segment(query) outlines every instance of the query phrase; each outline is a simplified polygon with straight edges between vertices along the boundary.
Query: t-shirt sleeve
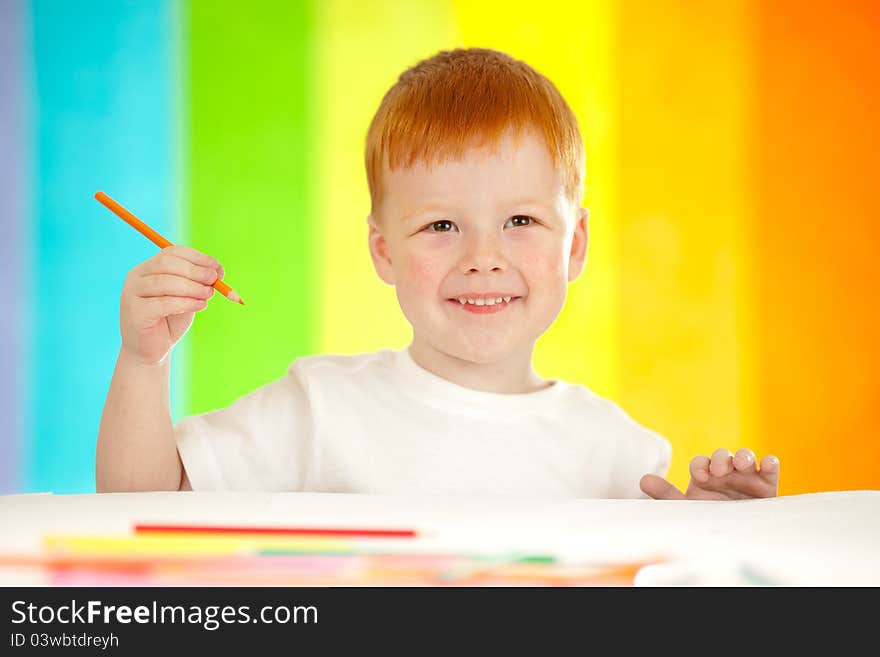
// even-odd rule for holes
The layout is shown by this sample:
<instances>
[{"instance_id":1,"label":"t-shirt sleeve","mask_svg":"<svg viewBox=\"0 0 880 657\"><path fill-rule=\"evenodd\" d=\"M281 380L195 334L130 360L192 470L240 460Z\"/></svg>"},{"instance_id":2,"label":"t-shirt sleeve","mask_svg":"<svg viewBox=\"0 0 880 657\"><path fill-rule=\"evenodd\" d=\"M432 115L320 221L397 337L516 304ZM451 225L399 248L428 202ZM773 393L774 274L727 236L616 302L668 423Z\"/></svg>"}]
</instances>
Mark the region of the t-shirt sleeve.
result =
<instances>
[{"instance_id":1,"label":"t-shirt sleeve","mask_svg":"<svg viewBox=\"0 0 880 657\"><path fill-rule=\"evenodd\" d=\"M308 474L312 450L312 422L307 389L301 369L294 364L285 376L241 397L228 407L183 419L174 425L175 441L193 491L251 490L268 491L302 491Z\"/></svg>"},{"instance_id":2,"label":"t-shirt sleeve","mask_svg":"<svg viewBox=\"0 0 880 657\"><path fill-rule=\"evenodd\" d=\"M666 477L671 461L671 446L668 440L659 434L639 424L621 412L623 422L618 425L617 451L610 497L620 499L649 499L642 491L639 484L641 477L647 474L655 474L662 477Z\"/></svg>"}]
</instances>

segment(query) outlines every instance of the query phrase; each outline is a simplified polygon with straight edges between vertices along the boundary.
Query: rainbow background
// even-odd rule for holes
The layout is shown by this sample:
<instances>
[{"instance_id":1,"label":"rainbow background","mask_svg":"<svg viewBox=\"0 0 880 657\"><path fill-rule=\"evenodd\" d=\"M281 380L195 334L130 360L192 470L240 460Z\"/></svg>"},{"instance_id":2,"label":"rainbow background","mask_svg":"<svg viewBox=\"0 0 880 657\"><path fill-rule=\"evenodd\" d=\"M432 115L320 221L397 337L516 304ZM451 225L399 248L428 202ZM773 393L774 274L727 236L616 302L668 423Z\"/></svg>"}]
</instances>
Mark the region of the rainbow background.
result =
<instances>
[{"instance_id":1,"label":"rainbow background","mask_svg":"<svg viewBox=\"0 0 880 657\"><path fill-rule=\"evenodd\" d=\"M880 348L877 297L880 194L880 6L878 2L588 0L575 2L404 0L371 1L209 0L0 0L0 309L0 492L94 492L94 451L100 416L119 346L118 298L128 269L155 253L155 247L92 199L102 189L171 239L219 257L246 307L215 298L175 352L172 387L174 419L219 407L283 374L294 357L322 352L351 353L406 346L411 335L392 291L375 277L368 255L365 218L370 209L362 156L367 126L383 94L405 68L443 48L490 46L524 59L555 82L578 115L587 151L587 204L592 213L588 264L554 327L538 343L535 365L542 375L581 383L621 404L635 419L668 437L673 445L672 482L685 486L690 457L722 447L777 454L782 460L781 494L880 487Z\"/></svg>"}]
</instances>

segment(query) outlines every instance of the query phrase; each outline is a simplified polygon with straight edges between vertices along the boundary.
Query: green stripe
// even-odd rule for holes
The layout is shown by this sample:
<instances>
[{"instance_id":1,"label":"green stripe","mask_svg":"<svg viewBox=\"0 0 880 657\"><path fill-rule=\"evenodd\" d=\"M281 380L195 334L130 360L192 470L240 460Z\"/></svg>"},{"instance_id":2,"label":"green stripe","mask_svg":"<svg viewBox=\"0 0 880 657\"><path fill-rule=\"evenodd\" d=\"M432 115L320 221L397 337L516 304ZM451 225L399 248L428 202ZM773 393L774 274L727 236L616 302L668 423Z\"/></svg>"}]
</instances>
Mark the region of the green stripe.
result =
<instances>
[{"instance_id":1,"label":"green stripe","mask_svg":"<svg viewBox=\"0 0 880 657\"><path fill-rule=\"evenodd\" d=\"M280 376L295 357L313 353L317 295L314 257L318 218L313 216L312 121L310 114L312 13L310 3L273 0L258 2L192 0L188 20L190 95L188 99L188 175L189 245L217 257L226 269L226 281L240 293L246 304L243 308L216 294L207 311L200 313L186 340L191 374L186 414L198 413L222 406Z\"/></svg>"}]
</instances>

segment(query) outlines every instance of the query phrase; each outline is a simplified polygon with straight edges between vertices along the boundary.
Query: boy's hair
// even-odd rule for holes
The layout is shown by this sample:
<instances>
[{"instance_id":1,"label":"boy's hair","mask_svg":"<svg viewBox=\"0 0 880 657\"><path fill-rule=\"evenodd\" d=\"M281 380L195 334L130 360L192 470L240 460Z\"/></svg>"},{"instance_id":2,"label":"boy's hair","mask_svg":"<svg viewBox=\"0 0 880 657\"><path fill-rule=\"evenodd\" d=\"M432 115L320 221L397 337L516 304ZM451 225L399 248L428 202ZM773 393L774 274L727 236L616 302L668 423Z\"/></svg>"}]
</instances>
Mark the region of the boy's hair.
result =
<instances>
[{"instance_id":1,"label":"boy's hair","mask_svg":"<svg viewBox=\"0 0 880 657\"><path fill-rule=\"evenodd\" d=\"M442 51L406 70L385 95L367 132L365 161L373 211L381 204L383 163L387 162L390 170L409 167L418 161L430 165L461 157L468 147L495 146L508 128L517 133L531 129L543 136L553 162L563 173L566 194L575 207L579 206L584 192L584 149L575 115L553 83L526 63L496 50L477 48Z\"/></svg>"}]
</instances>

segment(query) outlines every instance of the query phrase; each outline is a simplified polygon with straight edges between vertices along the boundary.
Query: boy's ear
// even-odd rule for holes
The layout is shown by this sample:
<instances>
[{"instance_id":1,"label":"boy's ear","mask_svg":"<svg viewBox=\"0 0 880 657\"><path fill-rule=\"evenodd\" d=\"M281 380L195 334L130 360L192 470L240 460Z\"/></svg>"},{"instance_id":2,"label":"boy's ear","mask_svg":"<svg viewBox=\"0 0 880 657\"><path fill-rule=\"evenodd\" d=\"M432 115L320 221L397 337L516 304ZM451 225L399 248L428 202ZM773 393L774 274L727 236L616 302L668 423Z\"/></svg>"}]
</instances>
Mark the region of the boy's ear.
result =
<instances>
[{"instance_id":1,"label":"boy's ear","mask_svg":"<svg viewBox=\"0 0 880 657\"><path fill-rule=\"evenodd\" d=\"M588 228L589 210L586 208L579 208L575 225L572 242L569 261L568 282L570 283L576 280L582 273L586 263L588 240Z\"/></svg>"},{"instance_id":2,"label":"boy's ear","mask_svg":"<svg viewBox=\"0 0 880 657\"><path fill-rule=\"evenodd\" d=\"M380 279L388 285L395 285L394 275L387 243L373 215L371 213L367 219L369 227L368 239L371 258L376 272Z\"/></svg>"}]
</instances>

